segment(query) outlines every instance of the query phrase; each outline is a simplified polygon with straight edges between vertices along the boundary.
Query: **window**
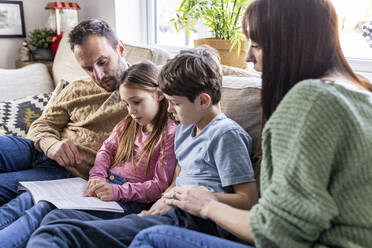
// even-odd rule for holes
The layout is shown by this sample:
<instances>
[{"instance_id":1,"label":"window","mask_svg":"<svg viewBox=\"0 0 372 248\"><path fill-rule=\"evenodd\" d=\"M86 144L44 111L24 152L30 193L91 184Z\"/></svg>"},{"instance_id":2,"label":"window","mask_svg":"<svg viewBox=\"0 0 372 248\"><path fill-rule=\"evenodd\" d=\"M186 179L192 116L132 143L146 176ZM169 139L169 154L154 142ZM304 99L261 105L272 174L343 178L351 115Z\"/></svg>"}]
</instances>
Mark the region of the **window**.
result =
<instances>
[{"instance_id":1,"label":"window","mask_svg":"<svg viewBox=\"0 0 372 248\"><path fill-rule=\"evenodd\" d=\"M181 30L177 32L174 26L170 21L173 18L175 18L175 13L183 0L155 0L155 15L156 19L155 24L156 24L155 28L156 28L154 43L156 44L170 46L193 46L193 40L197 38L197 30L190 30L190 38L187 34L185 30Z\"/></svg>"},{"instance_id":2,"label":"window","mask_svg":"<svg viewBox=\"0 0 372 248\"><path fill-rule=\"evenodd\" d=\"M331 0L335 7L336 11L338 15L340 38L342 48L346 57L350 58L365 59L372 60L372 41L370 40L372 37L372 0L356 0L352 1L338 0ZM368 29L371 29L370 33L369 34Z\"/></svg>"},{"instance_id":3,"label":"window","mask_svg":"<svg viewBox=\"0 0 372 248\"><path fill-rule=\"evenodd\" d=\"M356 0L352 1L340 0L331 0L338 14L341 45L345 55L348 59L351 65L356 71L369 74L367 76L372 80L372 0ZM172 53L176 53L181 48L187 46L193 46L194 39L208 36L208 32L203 25L197 25L197 30L190 31L190 37L188 37L183 29L178 34L173 25L169 20L175 17L175 13L182 0L141 0L146 2L146 11L141 12L146 13L147 25L147 35L150 34L147 40L148 44L161 46Z\"/></svg>"}]
</instances>

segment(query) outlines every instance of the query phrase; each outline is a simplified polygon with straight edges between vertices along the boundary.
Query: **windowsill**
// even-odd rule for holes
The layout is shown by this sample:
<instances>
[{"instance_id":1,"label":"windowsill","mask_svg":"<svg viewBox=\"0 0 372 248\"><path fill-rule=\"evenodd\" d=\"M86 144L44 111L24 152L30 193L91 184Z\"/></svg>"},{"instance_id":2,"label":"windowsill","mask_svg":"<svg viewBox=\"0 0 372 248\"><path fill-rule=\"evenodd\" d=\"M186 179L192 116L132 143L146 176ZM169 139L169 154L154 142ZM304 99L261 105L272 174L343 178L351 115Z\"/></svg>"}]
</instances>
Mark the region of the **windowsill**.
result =
<instances>
[{"instance_id":1,"label":"windowsill","mask_svg":"<svg viewBox=\"0 0 372 248\"><path fill-rule=\"evenodd\" d=\"M372 73L372 60L365 59L351 58L347 58L347 59L351 66L355 71L361 72L365 72Z\"/></svg>"}]
</instances>

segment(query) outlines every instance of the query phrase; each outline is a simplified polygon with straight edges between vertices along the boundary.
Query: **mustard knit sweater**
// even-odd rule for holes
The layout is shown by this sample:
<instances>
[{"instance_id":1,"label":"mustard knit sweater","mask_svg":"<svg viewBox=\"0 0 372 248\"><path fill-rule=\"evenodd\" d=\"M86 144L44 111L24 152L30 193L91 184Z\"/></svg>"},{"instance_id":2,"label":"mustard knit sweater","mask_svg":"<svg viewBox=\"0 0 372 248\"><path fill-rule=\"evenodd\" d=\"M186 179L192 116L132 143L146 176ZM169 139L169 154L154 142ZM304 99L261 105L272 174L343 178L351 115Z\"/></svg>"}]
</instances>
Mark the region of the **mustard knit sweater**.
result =
<instances>
[{"instance_id":1,"label":"mustard knit sweater","mask_svg":"<svg viewBox=\"0 0 372 248\"><path fill-rule=\"evenodd\" d=\"M28 133L28 138L35 142L35 147L46 154L49 148L60 140L67 139L71 139L77 147L82 159L82 163L67 167L74 175L87 179L90 168L93 166L96 154L103 142L109 135L113 128L127 113L125 106L120 100L118 92L107 92L92 81L84 81L80 80L72 83L62 90L50 107L46 109L40 117L31 126Z\"/></svg>"},{"instance_id":2,"label":"mustard knit sweater","mask_svg":"<svg viewBox=\"0 0 372 248\"><path fill-rule=\"evenodd\" d=\"M261 198L258 204L252 208L249 219L251 228L257 247L286 247L290 248L309 247L371 247L372 243L372 94L356 89L353 85L339 84L317 80L306 80L297 85L287 94L265 126L263 133L263 158L261 172Z\"/></svg>"}]
</instances>

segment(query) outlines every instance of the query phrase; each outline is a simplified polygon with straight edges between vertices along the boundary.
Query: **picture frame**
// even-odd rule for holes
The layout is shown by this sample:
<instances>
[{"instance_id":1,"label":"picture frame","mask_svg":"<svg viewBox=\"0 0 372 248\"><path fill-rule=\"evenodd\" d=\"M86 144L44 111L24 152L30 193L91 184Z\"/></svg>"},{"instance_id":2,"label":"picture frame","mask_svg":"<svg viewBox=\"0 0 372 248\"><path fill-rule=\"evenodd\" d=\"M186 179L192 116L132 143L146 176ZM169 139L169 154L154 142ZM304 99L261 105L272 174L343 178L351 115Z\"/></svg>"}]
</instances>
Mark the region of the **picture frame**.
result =
<instances>
[{"instance_id":1,"label":"picture frame","mask_svg":"<svg viewBox=\"0 0 372 248\"><path fill-rule=\"evenodd\" d=\"M4 1L0 0L0 38L9 38L26 37L24 20L23 3L22 1Z\"/></svg>"}]
</instances>

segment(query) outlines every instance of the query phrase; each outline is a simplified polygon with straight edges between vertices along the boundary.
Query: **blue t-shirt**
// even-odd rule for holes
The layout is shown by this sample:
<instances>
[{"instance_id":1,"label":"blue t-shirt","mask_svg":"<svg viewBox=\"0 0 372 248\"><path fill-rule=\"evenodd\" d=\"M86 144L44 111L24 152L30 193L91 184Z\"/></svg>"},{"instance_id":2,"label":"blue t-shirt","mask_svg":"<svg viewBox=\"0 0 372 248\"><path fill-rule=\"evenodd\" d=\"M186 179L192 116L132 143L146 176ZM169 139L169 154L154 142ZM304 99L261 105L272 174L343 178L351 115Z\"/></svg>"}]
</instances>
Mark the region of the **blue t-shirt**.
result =
<instances>
[{"instance_id":1,"label":"blue t-shirt","mask_svg":"<svg viewBox=\"0 0 372 248\"><path fill-rule=\"evenodd\" d=\"M250 153L252 146L252 140L246 131L235 122L227 117L223 114L218 114L197 136L193 136L196 129L195 124L187 126L180 124L177 129L175 139L175 152L178 163L181 167L181 171L176 181L176 186L187 185L193 185L204 186L213 192L228 193L233 192L232 185L255 181L254 174L250 158Z\"/></svg>"}]
</instances>

